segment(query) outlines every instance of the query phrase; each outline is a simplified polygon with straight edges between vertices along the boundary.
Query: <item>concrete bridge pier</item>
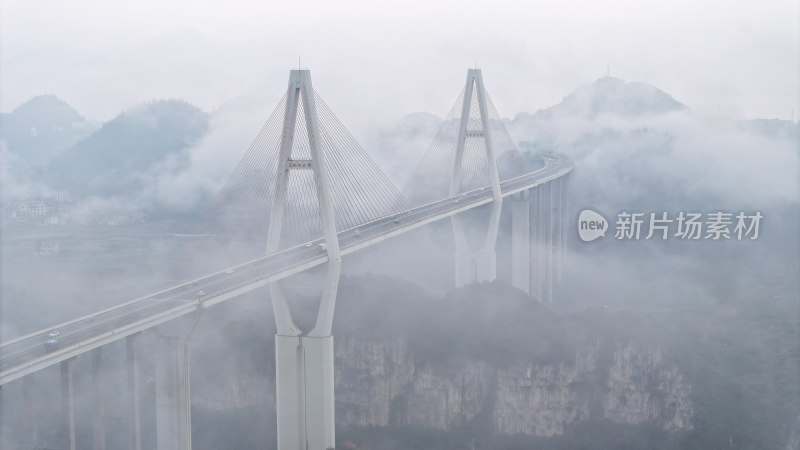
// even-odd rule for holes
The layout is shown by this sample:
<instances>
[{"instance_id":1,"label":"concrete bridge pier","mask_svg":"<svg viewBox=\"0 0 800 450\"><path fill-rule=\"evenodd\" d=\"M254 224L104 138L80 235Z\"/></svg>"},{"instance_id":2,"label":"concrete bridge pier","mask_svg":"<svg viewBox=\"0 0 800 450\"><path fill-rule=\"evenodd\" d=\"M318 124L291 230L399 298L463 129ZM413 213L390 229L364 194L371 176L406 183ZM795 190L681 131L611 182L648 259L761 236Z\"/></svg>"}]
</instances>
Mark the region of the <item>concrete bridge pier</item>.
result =
<instances>
[{"instance_id":1,"label":"concrete bridge pier","mask_svg":"<svg viewBox=\"0 0 800 450\"><path fill-rule=\"evenodd\" d=\"M564 235L563 205L564 191L564 186L560 177L552 181L552 191L550 209L553 225L553 250L552 254L553 262L553 267L550 273L553 279L554 286L561 281L561 259L563 255Z\"/></svg>"},{"instance_id":2,"label":"concrete bridge pier","mask_svg":"<svg viewBox=\"0 0 800 450\"><path fill-rule=\"evenodd\" d=\"M76 450L74 410L74 389L72 365L74 357L60 362L61 386L61 400L63 427L63 449Z\"/></svg>"},{"instance_id":3,"label":"concrete bridge pier","mask_svg":"<svg viewBox=\"0 0 800 450\"><path fill-rule=\"evenodd\" d=\"M544 292L543 285L543 272L544 264L543 253L544 249L543 242L544 237L542 224L544 220L544 216L542 208L542 186L538 186L531 190L531 200L530 211L532 219L531 230L531 253L530 282L531 288L530 295L538 301L542 301Z\"/></svg>"},{"instance_id":4,"label":"concrete bridge pier","mask_svg":"<svg viewBox=\"0 0 800 450\"><path fill-rule=\"evenodd\" d=\"M276 368L277 450L325 450L335 447L334 356L332 324L341 265L341 259L338 253L338 241L333 240L328 247L329 261L315 326L309 333L303 333L294 323L288 308L288 301L281 281L269 284L278 332L275 338Z\"/></svg>"},{"instance_id":5,"label":"concrete bridge pier","mask_svg":"<svg viewBox=\"0 0 800 450\"><path fill-rule=\"evenodd\" d=\"M188 340L200 317L200 312L191 316L180 318L156 328L156 364L155 369L157 450L191 450L190 368L189 363Z\"/></svg>"},{"instance_id":6,"label":"concrete bridge pier","mask_svg":"<svg viewBox=\"0 0 800 450\"><path fill-rule=\"evenodd\" d=\"M470 250L456 250L455 255L455 286L458 287L464 286L474 282L492 281L496 279L496 253L493 251L480 251L474 252Z\"/></svg>"},{"instance_id":7,"label":"concrete bridge pier","mask_svg":"<svg viewBox=\"0 0 800 450\"><path fill-rule=\"evenodd\" d=\"M559 225L559 240L557 257L556 276L556 281L560 283L563 279L563 268L566 260L567 234L569 226L568 215L568 205L567 201L568 183L569 179L567 175L558 178L559 188L559 211L558 215Z\"/></svg>"},{"instance_id":8,"label":"concrete bridge pier","mask_svg":"<svg viewBox=\"0 0 800 450\"><path fill-rule=\"evenodd\" d=\"M322 450L335 447L334 398L334 356L333 335L322 337L306 336L302 338L306 359L305 368L306 396L313 401L307 403L306 416L306 426L311 430L316 430L308 434L307 448Z\"/></svg>"},{"instance_id":9,"label":"concrete bridge pier","mask_svg":"<svg viewBox=\"0 0 800 450\"><path fill-rule=\"evenodd\" d=\"M277 335L276 340L276 399L278 415L278 450L324 450L335 446L334 403L334 367L333 336L318 337L308 336L285 336Z\"/></svg>"},{"instance_id":10,"label":"concrete bridge pier","mask_svg":"<svg viewBox=\"0 0 800 450\"><path fill-rule=\"evenodd\" d=\"M469 241L461 217L457 215L451 216L451 221L455 243L454 265L455 281L455 287L460 287L477 282L495 281L497 274L497 264L496 243L499 230L500 215L502 206L502 199L496 199L491 205L491 210L483 245L478 250L474 250Z\"/></svg>"},{"instance_id":11,"label":"concrete bridge pier","mask_svg":"<svg viewBox=\"0 0 800 450\"><path fill-rule=\"evenodd\" d=\"M455 242L455 287L461 287L476 282L495 281L497 272L496 255L496 243L499 230L500 215L502 206L502 199L497 197L491 205L491 211L483 245L479 250L473 250L468 240L461 218L457 215L452 216L451 220Z\"/></svg>"},{"instance_id":12,"label":"concrete bridge pier","mask_svg":"<svg viewBox=\"0 0 800 450\"><path fill-rule=\"evenodd\" d=\"M532 290L531 281L531 248L530 205L530 190L526 190L512 196L511 201L512 221L511 226L512 228L511 233L512 285L530 295Z\"/></svg>"},{"instance_id":13,"label":"concrete bridge pier","mask_svg":"<svg viewBox=\"0 0 800 450\"><path fill-rule=\"evenodd\" d=\"M545 302L552 302L555 285L562 280L566 240L566 232L565 228L568 224L566 217L566 181L562 177L516 195L512 199L512 284L530 294L535 299ZM522 201L521 194L526 194L529 201ZM529 260L525 259L528 250ZM530 290L525 289L526 282Z\"/></svg>"},{"instance_id":14,"label":"concrete bridge pier","mask_svg":"<svg viewBox=\"0 0 800 450\"><path fill-rule=\"evenodd\" d=\"M104 422L105 410L105 405L103 391L103 378L101 373L102 367L102 351L103 347L99 347L92 350L92 379L93 401L93 450L106 450L106 439Z\"/></svg>"},{"instance_id":15,"label":"concrete bridge pier","mask_svg":"<svg viewBox=\"0 0 800 450\"><path fill-rule=\"evenodd\" d=\"M172 449L179 450L191 450L191 418L190 411L188 346L181 337L158 336L156 347L156 411L157 433L157 449L162 450Z\"/></svg>"},{"instance_id":16,"label":"concrete bridge pier","mask_svg":"<svg viewBox=\"0 0 800 450\"><path fill-rule=\"evenodd\" d=\"M129 426L129 450L141 450L141 428L140 403L138 383L138 351L135 340L138 334L126 336L126 378L128 390Z\"/></svg>"},{"instance_id":17,"label":"concrete bridge pier","mask_svg":"<svg viewBox=\"0 0 800 450\"><path fill-rule=\"evenodd\" d=\"M544 249L543 253L544 261L544 268L543 272L544 282L543 302L553 303L553 266L554 244L554 232L555 228L553 214L553 187L552 182L543 184L543 200L542 207L544 214L543 228L544 236Z\"/></svg>"},{"instance_id":18,"label":"concrete bridge pier","mask_svg":"<svg viewBox=\"0 0 800 450\"><path fill-rule=\"evenodd\" d=\"M541 302L552 302L553 279L552 281L554 233L555 226L551 212L553 190L550 183L545 183L531 190L530 214L532 225L530 230L532 243L531 248L530 283L530 295Z\"/></svg>"},{"instance_id":19,"label":"concrete bridge pier","mask_svg":"<svg viewBox=\"0 0 800 450\"><path fill-rule=\"evenodd\" d=\"M36 400L34 393L36 388L36 374L32 373L23 378L23 400L25 407L25 416L28 429L26 430L29 438L30 449L31 448L35 449L39 447L38 438L38 426Z\"/></svg>"},{"instance_id":20,"label":"concrete bridge pier","mask_svg":"<svg viewBox=\"0 0 800 450\"><path fill-rule=\"evenodd\" d=\"M455 287L461 287L476 282L495 281L497 272L496 265L497 257L495 247L496 234L492 235L491 231L487 237L487 241L491 239L491 245L486 245L477 251L472 249L466 241L466 238L456 238L455 265ZM453 219L454 223L459 219L454 216ZM456 237L460 233L464 231L456 231Z\"/></svg>"},{"instance_id":21,"label":"concrete bridge pier","mask_svg":"<svg viewBox=\"0 0 800 450\"><path fill-rule=\"evenodd\" d=\"M336 253L330 254L325 283L314 329L305 334L293 323L282 281L269 284L278 332L275 338L277 429L278 450L324 450L335 447L334 368L334 354L332 324L341 265L337 241L330 241L333 245L328 247L329 252L333 249Z\"/></svg>"},{"instance_id":22,"label":"concrete bridge pier","mask_svg":"<svg viewBox=\"0 0 800 450\"><path fill-rule=\"evenodd\" d=\"M305 443L305 391L304 387L305 353L301 336L275 335L276 381L276 408L278 413L277 440L279 450L301 448L300 443Z\"/></svg>"}]
</instances>

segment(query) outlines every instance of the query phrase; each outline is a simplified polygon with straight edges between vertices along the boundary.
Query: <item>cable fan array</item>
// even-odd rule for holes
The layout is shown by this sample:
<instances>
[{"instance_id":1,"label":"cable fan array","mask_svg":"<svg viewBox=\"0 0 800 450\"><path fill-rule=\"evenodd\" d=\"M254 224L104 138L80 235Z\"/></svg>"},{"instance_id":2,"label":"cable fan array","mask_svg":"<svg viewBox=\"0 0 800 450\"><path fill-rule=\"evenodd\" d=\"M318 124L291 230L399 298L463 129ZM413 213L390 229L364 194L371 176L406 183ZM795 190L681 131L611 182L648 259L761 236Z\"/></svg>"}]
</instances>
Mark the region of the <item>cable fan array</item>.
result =
<instances>
[{"instance_id":1,"label":"cable fan array","mask_svg":"<svg viewBox=\"0 0 800 450\"><path fill-rule=\"evenodd\" d=\"M456 152L466 87L461 92L423 158L410 179L405 190L406 197L413 206L448 197ZM457 192L463 192L490 185L487 154L478 100L477 86L473 84L469 108L464 146L463 162L461 166L460 181ZM492 144L495 150L496 160L501 181L522 174L523 170L523 160L487 93L486 96L488 121Z\"/></svg>"},{"instance_id":2,"label":"cable fan array","mask_svg":"<svg viewBox=\"0 0 800 450\"><path fill-rule=\"evenodd\" d=\"M352 136L316 92L314 92L321 145L327 167L337 230L344 230L409 208L405 199ZM287 99L284 95L213 203L206 217L209 231L245 239L261 249L265 248L271 206L274 194ZM312 160L306 120L306 107L300 99L298 107L292 144L291 161L298 161L298 168L289 170L280 248L287 248L322 236L319 208L313 172L306 162Z\"/></svg>"}]
</instances>

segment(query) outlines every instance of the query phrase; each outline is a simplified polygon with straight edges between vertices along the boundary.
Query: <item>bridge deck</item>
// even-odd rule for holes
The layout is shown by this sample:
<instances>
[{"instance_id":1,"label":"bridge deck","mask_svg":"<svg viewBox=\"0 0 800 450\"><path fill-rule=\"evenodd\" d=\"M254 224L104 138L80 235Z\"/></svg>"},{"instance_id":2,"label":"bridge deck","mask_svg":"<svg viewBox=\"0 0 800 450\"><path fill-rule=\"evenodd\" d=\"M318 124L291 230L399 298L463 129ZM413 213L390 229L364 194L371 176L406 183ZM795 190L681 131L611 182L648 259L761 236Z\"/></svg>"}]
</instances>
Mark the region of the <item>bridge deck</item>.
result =
<instances>
[{"instance_id":1,"label":"bridge deck","mask_svg":"<svg viewBox=\"0 0 800 450\"><path fill-rule=\"evenodd\" d=\"M90 350L163 323L219 303L326 262L327 256L320 246L322 239L313 241L172 287L126 303L0 344L0 385L4 384ZM427 204L342 231L338 233L342 254L348 254L432 222L492 202L492 189L488 186ZM570 161L553 156L547 156L544 167L525 175L501 182L502 196L508 196L550 181L568 173L574 167ZM52 330L59 330L58 348L48 352L44 346Z\"/></svg>"}]
</instances>

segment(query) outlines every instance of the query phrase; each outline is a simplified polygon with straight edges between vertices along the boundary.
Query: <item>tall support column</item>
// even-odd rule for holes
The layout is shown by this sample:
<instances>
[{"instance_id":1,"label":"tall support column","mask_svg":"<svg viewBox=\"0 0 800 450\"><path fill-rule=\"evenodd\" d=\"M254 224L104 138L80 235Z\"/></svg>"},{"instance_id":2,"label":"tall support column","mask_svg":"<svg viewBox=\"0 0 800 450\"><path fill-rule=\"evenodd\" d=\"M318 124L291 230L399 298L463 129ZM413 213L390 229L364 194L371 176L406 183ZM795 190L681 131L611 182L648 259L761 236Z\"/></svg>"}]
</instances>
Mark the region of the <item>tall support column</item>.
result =
<instances>
[{"instance_id":1,"label":"tall support column","mask_svg":"<svg viewBox=\"0 0 800 450\"><path fill-rule=\"evenodd\" d=\"M455 283L456 287L461 287L476 282L493 281L496 277L496 252L492 251L479 250L479 251L466 250L456 249L455 256Z\"/></svg>"},{"instance_id":2,"label":"tall support column","mask_svg":"<svg viewBox=\"0 0 800 450\"><path fill-rule=\"evenodd\" d=\"M140 402L138 382L138 351L135 344L136 335L131 335L126 338L126 355L129 419L129 450L141 450L141 429Z\"/></svg>"},{"instance_id":3,"label":"tall support column","mask_svg":"<svg viewBox=\"0 0 800 450\"><path fill-rule=\"evenodd\" d=\"M450 196L459 194L466 139L473 136L483 138L485 147L493 199L488 227L482 248L477 251L472 250L466 237L461 219L457 214L451 218L455 240L455 286L459 287L477 281L493 281L496 277L496 246L502 201L499 177L488 114L488 110L481 69L468 69L467 77L454 159L451 176ZM481 128L477 130L468 130L471 109L473 90L477 99Z\"/></svg>"},{"instance_id":4,"label":"tall support column","mask_svg":"<svg viewBox=\"0 0 800 450\"><path fill-rule=\"evenodd\" d=\"M562 197L562 182L561 177L552 181L554 190L552 211L554 224L554 239L553 262L554 266L553 270L554 278L554 285L559 284L561 277L561 260L562 254L561 249L563 229L563 224L561 219Z\"/></svg>"},{"instance_id":5,"label":"tall support column","mask_svg":"<svg viewBox=\"0 0 800 450\"><path fill-rule=\"evenodd\" d=\"M191 448L189 389L188 356L187 347L179 337L170 337L158 336L156 346L156 404L157 446L158 450L187 450Z\"/></svg>"},{"instance_id":6,"label":"tall support column","mask_svg":"<svg viewBox=\"0 0 800 450\"><path fill-rule=\"evenodd\" d=\"M32 373L23 378L23 399L25 406L25 413L28 429L26 430L28 435L30 448L35 449L39 447L38 440L38 425L35 390L36 380L36 374Z\"/></svg>"},{"instance_id":7,"label":"tall support column","mask_svg":"<svg viewBox=\"0 0 800 450\"><path fill-rule=\"evenodd\" d=\"M302 336L276 336L276 381L278 388L276 392L276 402L279 413L278 440L278 450L315 449L323 450L335 446L334 411L334 369L333 336L320 337Z\"/></svg>"},{"instance_id":8,"label":"tall support column","mask_svg":"<svg viewBox=\"0 0 800 450\"><path fill-rule=\"evenodd\" d=\"M306 334L294 324L285 291L280 282L271 283L269 287L277 326L276 345L276 395L278 431L278 450L324 450L335 447L333 348L332 324L341 265L341 258L332 199L310 74L309 70L291 70L279 154L275 193L272 203L266 250L267 255L276 252L279 248L290 171L312 169L313 173L328 262L320 303L314 328ZM302 102L311 160L293 159L292 151L298 108Z\"/></svg>"},{"instance_id":9,"label":"tall support column","mask_svg":"<svg viewBox=\"0 0 800 450\"><path fill-rule=\"evenodd\" d=\"M563 280L564 260L566 240L565 236L568 229L568 225L566 215L566 189L567 175L557 178L557 189L558 194L556 199L557 205L557 210L555 215L557 223L556 260L556 282L561 283Z\"/></svg>"},{"instance_id":10,"label":"tall support column","mask_svg":"<svg viewBox=\"0 0 800 450\"><path fill-rule=\"evenodd\" d=\"M0 385L0 450L8 445L5 444L6 438L6 428L2 425L8 421L5 418L5 412L3 398L4 394L4 390L3 385Z\"/></svg>"},{"instance_id":11,"label":"tall support column","mask_svg":"<svg viewBox=\"0 0 800 450\"><path fill-rule=\"evenodd\" d=\"M545 298L548 303L552 303L553 299L553 276L554 232L553 209L553 185L549 182L544 184L544 198L545 204L543 211L545 214L545 250L544 254L545 260L545 268L544 272L545 282Z\"/></svg>"},{"instance_id":12,"label":"tall support column","mask_svg":"<svg viewBox=\"0 0 800 450\"><path fill-rule=\"evenodd\" d=\"M277 429L277 450L293 450L304 447L306 433L305 424L305 384L304 369L305 357L301 336L285 336L277 335L275 339L276 353L276 389Z\"/></svg>"},{"instance_id":13,"label":"tall support column","mask_svg":"<svg viewBox=\"0 0 800 450\"><path fill-rule=\"evenodd\" d=\"M544 290L543 287L543 273L544 261L543 256L544 248L543 203L542 186L537 186L533 192L533 211L534 223L533 236L534 248L532 256L533 263L532 268L532 295L537 301L542 302Z\"/></svg>"},{"instance_id":14,"label":"tall support column","mask_svg":"<svg viewBox=\"0 0 800 450\"><path fill-rule=\"evenodd\" d=\"M306 402L307 400L306 414L307 448L312 449L324 450L335 447L334 398L334 370L333 335L322 337L306 336L302 338L305 360Z\"/></svg>"},{"instance_id":15,"label":"tall support column","mask_svg":"<svg viewBox=\"0 0 800 450\"><path fill-rule=\"evenodd\" d=\"M528 294L531 294L530 276L530 191L523 191L512 196L512 231L511 253L512 259L512 285Z\"/></svg>"},{"instance_id":16,"label":"tall support column","mask_svg":"<svg viewBox=\"0 0 800 450\"><path fill-rule=\"evenodd\" d=\"M3 385L0 385L0 449L1 449L7 446L6 441L6 428L2 425L8 421L5 418L5 411L3 399L4 394L4 390Z\"/></svg>"},{"instance_id":17,"label":"tall support column","mask_svg":"<svg viewBox=\"0 0 800 450\"><path fill-rule=\"evenodd\" d=\"M157 444L158 450L191 450L191 417L188 339L197 323L200 316L199 312L192 317L177 319L172 323L160 326L156 332L156 410Z\"/></svg>"},{"instance_id":18,"label":"tall support column","mask_svg":"<svg viewBox=\"0 0 800 450\"><path fill-rule=\"evenodd\" d=\"M63 445L65 450L76 450L74 410L74 392L72 366L73 358L60 362L61 386L62 415L63 425Z\"/></svg>"},{"instance_id":19,"label":"tall support column","mask_svg":"<svg viewBox=\"0 0 800 450\"><path fill-rule=\"evenodd\" d=\"M562 180L562 195L561 199L562 203L561 213L562 225L561 243L560 250L561 255L560 262L561 268L559 281L562 280L564 267L566 263L568 254L567 249L567 242L568 244L567 234L570 230L568 197L569 175L565 175L559 178Z\"/></svg>"},{"instance_id":20,"label":"tall support column","mask_svg":"<svg viewBox=\"0 0 800 450\"><path fill-rule=\"evenodd\" d=\"M547 290L546 269L547 271L547 216L546 212L547 204L546 200L547 194L545 184L538 186L538 200L539 206L537 214L538 218L538 239L537 258L539 262L537 274L539 289L538 298L540 302L546 302Z\"/></svg>"},{"instance_id":21,"label":"tall support column","mask_svg":"<svg viewBox=\"0 0 800 450\"><path fill-rule=\"evenodd\" d=\"M105 407L103 391L103 378L101 373L102 367L102 346L92 350L92 379L93 401L93 446L94 450L106 450L106 442L104 421L105 413Z\"/></svg>"},{"instance_id":22,"label":"tall support column","mask_svg":"<svg viewBox=\"0 0 800 450\"><path fill-rule=\"evenodd\" d=\"M537 239L538 225L538 188L535 187L529 190L530 200L530 264L529 271L530 296L535 299L537 299L538 292L537 279L537 264L538 262L536 258L538 247Z\"/></svg>"},{"instance_id":23,"label":"tall support column","mask_svg":"<svg viewBox=\"0 0 800 450\"><path fill-rule=\"evenodd\" d=\"M537 186L537 228L536 232L537 238L537 249L536 253L537 265L537 298L539 302L547 302L547 279L546 275L547 271L547 254L548 250L547 241L547 236L549 229L548 225L547 206L547 199L548 195L546 184Z\"/></svg>"}]
</instances>

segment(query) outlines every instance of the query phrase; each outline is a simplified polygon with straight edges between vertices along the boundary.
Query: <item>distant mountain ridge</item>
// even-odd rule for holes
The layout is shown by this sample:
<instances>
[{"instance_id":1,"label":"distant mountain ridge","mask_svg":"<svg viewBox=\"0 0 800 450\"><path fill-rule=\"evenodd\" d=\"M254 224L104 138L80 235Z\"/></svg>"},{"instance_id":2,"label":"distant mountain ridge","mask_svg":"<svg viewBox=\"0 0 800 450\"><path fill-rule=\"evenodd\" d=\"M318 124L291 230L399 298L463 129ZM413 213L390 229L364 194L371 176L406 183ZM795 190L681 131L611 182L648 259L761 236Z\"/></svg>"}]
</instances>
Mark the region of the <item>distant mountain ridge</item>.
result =
<instances>
[{"instance_id":1,"label":"distant mountain ridge","mask_svg":"<svg viewBox=\"0 0 800 450\"><path fill-rule=\"evenodd\" d=\"M34 97L19 106L9 113L0 113L0 139L5 141L9 150L24 161L33 164L39 164L45 162L92 133L98 127L93 123L89 122L73 107L54 95L47 94Z\"/></svg>"},{"instance_id":2,"label":"distant mountain ridge","mask_svg":"<svg viewBox=\"0 0 800 450\"><path fill-rule=\"evenodd\" d=\"M152 101L126 110L100 127L84 118L76 109L54 95L33 97L10 113L0 114L0 136L9 154L5 162L15 176L11 182L28 183L37 182L51 189L67 191L75 201L90 197L122 199L135 198L160 178L169 178L178 174L185 179L195 179L197 175L191 165L191 150L209 131L209 114L183 100L164 100ZM690 113L684 121L697 122L689 108L655 86L640 82L629 82L613 77L603 77L577 88L557 104L533 113L520 113L506 124L514 140L526 141L528 151L558 151L577 159L591 148L626 148L630 144L641 150L635 153L666 155L671 148L670 137L675 133L649 123L662 115L684 111ZM426 112L407 114L395 122L374 130L365 138L364 146L397 186L405 184L442 123L442 118ZM788 121L755 120L732 123L734 127L763 136L781 140L796 139L800 126ZM253 114L252 103L239 104L230 108ZM604 149L604 161L612 156ZM607 117L614 120L598 120Z\"/></svg>"},{"instance_id":3,"label":"distant mountain ridge","mask_svg":"<svg viewBox=\"0 0 800 450\"><path fill-rule=\"evenodd\" d=\"M164 170L178 170L188 166L188 156L180 152L196 143L208 130L208 114L183 100L159 100L140 105L118 115L90 136L61 154L51 162L49 171L56 186L81 196L92 195L118 195L133 194L143 187L142 176L160 164L165 165Z\"/></svg>"},{"instance_id":4,"label":"distant mountain ridge","mask_svg":"<svg viewBox=\"0 0 800 450\"><path fill-rule=\"evenodd\" d=\"M685 109L684 105L662 90L649 84L641 82L627 82L617 77L605 76L591 83L580 86L568 95L558 104L529 115L537 118L546 119L571 116L591 118L604 113L616 114L626 116L649 114L660 114Z\"/></svg>"}]
</instances>

